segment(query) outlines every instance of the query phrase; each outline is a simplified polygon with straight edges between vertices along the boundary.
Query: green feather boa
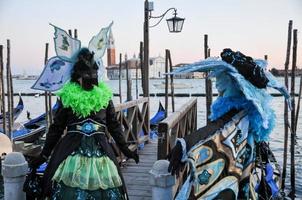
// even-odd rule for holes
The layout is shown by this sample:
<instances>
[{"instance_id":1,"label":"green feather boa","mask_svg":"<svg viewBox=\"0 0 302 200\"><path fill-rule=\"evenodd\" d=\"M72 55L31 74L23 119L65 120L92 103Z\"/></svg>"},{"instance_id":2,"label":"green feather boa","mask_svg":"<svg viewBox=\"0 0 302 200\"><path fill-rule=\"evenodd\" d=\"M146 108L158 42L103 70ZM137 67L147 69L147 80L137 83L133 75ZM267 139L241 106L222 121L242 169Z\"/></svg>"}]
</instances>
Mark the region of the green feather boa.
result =
<instances>
[{"instance_id":1,"label":"green feather boa","mask_svg":"<svg viewBox=\"0 0 302 200\"><path fill-rule=\"evenodd\" d=\"M91 114L91 112L97 112L101 109L103 109L107 107L112 97L112 92L111 90L105 83L101 82L90 91L85 91L81 86L76 83L69 82L64 85L62 89L57 92L57 97L58 95L61 99L63 106L66 108L70 107L77 116L85 118Z\"/></svg>"}]
</instances>

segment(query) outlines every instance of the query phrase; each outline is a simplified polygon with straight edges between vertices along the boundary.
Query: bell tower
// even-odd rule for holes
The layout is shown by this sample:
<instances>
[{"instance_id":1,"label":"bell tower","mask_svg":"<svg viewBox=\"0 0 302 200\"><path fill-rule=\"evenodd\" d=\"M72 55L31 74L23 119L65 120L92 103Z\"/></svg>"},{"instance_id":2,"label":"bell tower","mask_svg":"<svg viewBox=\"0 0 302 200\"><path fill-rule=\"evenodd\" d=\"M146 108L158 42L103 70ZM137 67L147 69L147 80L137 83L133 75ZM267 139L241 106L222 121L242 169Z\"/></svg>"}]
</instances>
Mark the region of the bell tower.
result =
<instances>
[{"instance_id":1,"label":"bell tower","mask_svg":"<svg viewBox=\"0 0 302 200\"><path fill-rule=\"evenodd\" d=\"M109 36L109 45L107 49L107 66L115 65L116 64L115 53L115 42L113 36L112 31L110 31Z\"/></svg>"}]
</instances>

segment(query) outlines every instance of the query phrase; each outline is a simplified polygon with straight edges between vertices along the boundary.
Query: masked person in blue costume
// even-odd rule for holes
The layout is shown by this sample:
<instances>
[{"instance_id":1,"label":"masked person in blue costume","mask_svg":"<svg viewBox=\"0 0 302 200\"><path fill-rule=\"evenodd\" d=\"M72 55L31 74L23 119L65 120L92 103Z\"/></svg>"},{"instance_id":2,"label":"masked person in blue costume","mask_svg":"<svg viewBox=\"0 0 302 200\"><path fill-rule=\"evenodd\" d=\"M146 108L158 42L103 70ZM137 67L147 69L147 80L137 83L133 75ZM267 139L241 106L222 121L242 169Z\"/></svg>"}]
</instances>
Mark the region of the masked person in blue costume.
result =
<instances>
[{"instance_id":1,"label":"masked person in blue costume","mask_svg":"<svg viewBox=\"0 0 302 200\"><path fill-rule=\"evenodd\" d=\"M98 82L98 77L97 73L98 67L93 58L93 54L86 48L82 48L79 52L71 74L71 80L65 84L57 94L60 98L60 103L59 108L55 115L53 124L49 128L46 138L45 144L40 155L30 161L29 166L33 169L37 168L50 157L43 179L43 193L55 200L70 200L75 199L88 200L105 199L103 200L128 199L126 190L116 157L109 143L105 133L107 128L110 133L124 155L135 160L137 164L139 160L138 154L129 150L124 138L121 126L117 118L112 100L112 93L109 87L103 82ZM66 128L66 134L63 133Z\"/></svg>"},{"instance_id":2,"label":"masked person in blue costume","mask_svg":"<svg viewBox=\"0 0 302 200\"><path fill-rule=\"evenodd\" d=\"M221 58L210 58L175 70L172 74L186 73L191 72L210 72L209 77L216 77L216 87L219 95L212 105L210 118L211 122L207 125L188 135L183 138L178 138L175 146L167 157L170 161L169 171L178 175L182 168L188 163L190 171L187 179L183 185L176 198L177 200L194 199L225 199L229 200L234 199L276 199L280 198L280 193L278 187L278 183L280 180L280 173L274 157L267 144L270 134L275 124L275 114L269 104L271 97L265 88L270 87L275 88L283 94L290 105L290 97L284 86L278 83L271 73L265 70L267 63L263 60L255 60L239 52L234 52L230 49L224 49L221 54Z\"/></svg>"}]
</instances>

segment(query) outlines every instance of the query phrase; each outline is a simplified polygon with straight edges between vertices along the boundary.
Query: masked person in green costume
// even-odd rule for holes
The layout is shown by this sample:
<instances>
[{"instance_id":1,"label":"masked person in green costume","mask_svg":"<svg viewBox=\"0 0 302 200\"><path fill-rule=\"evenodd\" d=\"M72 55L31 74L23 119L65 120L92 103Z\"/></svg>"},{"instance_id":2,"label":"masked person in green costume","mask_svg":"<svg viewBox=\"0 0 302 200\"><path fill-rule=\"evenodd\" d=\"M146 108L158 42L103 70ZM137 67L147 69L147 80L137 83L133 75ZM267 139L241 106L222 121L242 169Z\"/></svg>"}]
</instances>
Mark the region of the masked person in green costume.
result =
<instances>
[{"instance_id":1,"label":"masked person in green costume","mask_svg":"<svg viewBox=\"0 0 302 200\"><path fill-rule=\"evenodd\" d=\"M124 139L121 126L116 116L112 100L112 93L109 87L103 82L98 82L98 77L97 73L98 67L93 58L93 54L86 48L82 48L79 52L71 74L71 78L57 94L60 98L60 103L59 108L55 115L53 124L49 128L44 147L40 155L29 162L30 168L36 169L50 157L49 162L44 174L43 181L43 194L57 200L88 199L86 200L102 199L106 200L113 199L128 199L126 190L116 157L109 143L105 133L107 128L110 133L124 155L135 160L137 164L139 160L138 154L129 150L127 144ZM64 129L68 131L64 135Z\"/></svg>"}]
</instances>

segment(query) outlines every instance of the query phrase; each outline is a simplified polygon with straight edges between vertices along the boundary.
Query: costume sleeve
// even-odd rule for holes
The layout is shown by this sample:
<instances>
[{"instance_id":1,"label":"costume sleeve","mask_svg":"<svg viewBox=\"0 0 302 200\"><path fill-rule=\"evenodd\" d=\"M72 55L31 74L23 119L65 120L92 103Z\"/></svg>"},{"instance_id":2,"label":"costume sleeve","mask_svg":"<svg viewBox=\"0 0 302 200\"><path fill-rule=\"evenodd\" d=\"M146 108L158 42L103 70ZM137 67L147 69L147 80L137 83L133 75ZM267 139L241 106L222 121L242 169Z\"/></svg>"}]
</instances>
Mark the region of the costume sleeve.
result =
<instances>
[{"instance_id":1,"label":"costume sleeve","mask_svg":"<svg viewBox=\"0 0 302 200\"><path fill-rule=\"evenodd\" d=\"M106 119L108 130L119 147L121 151L125 154L127 150L128 151L129 151L128 146L123 135L123 133L121 125L117 118L113 102L110 99L106 112Z\"/></svg>"},{"instance_id":2,"label":"costume sleeve","mask_svg":"<svg viewBox=\"0 0 302 200\"><path fill-rule=\"evenodd\" d=\"M59 106L54 117L54 121L53 124L51 124L48 131L46 135L46 140L41 154L46 157L49 157L53 149L61 137L66 127L67 115L66 109L64 109L62 104L60 100L59 102Z\"/></svg>"}]
</instances>

